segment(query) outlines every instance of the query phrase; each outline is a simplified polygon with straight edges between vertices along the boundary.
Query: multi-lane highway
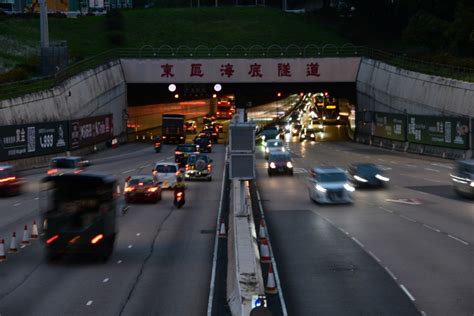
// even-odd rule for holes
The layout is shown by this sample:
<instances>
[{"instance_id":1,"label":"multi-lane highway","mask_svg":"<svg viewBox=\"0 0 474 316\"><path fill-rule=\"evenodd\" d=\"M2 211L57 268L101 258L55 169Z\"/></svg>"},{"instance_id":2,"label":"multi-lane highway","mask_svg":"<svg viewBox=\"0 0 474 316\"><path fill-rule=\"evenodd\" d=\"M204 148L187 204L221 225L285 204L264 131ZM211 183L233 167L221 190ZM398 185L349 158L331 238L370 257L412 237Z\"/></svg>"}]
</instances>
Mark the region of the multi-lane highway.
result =
<instances>
[{"instance_id":1,"label":"multi-lane highway","mask_svg":"<svg viewBox=\"0 0 474 316\"><path fill-rule=\"evenodd\" d=\"M83 260L79 262L72 258L64 258L52 264L46 263L40 241L35 241L15 254L8 254L7 261L0 263L0 312L1 316L14 315L201 315L206 314L212 263L215 224L219 202L225 145L216 145L211 156L214 161L213 182L187 182L186 205L180 209L173 207L173 192L163 192L163 200L155 204L132 204L126 214L118 218L119 232L113 255L105 264ZM174 146L170 145L164 147L161 153L156 154L150 144L135 143L91 156L91 170L115 175L122 184L127 176L137 174L150 174L153 166L157 161L174 161ZM29 184L26 193L20 196L0 199L0 234L8 243L14 230L21 240L23 226L39 219L38 208L38 181L46 174L46 170L33 170L25 177Z\"/></svg>"},{"instance_id":2,"label":"multi-lane highway","mask_svg":"<svg viewBox=\"0 0 474 316\"><path fill-rule=\"evenodd\" d=\"M298 142L287 137L287 146L294 156L295 176L268 177L262 151L257 155L258 185L268 223L290 315L410 315L417 312L406 301L412 301L418 309L429 315L473 315L474 303L471 298L474 291L474 228L474 209L472 201L460 198L452 191L449 174L453 164L446 160L399 153L349 142L341 130L345 127L326 126L324 134L317 142ZM306 186L308 169L318 165L333 165L347 168L352 162L372 162L380 165L391 179L390 185L384 189L356 189L354 205L318 205L310 200Z\"/></svg>"}]
</instances>

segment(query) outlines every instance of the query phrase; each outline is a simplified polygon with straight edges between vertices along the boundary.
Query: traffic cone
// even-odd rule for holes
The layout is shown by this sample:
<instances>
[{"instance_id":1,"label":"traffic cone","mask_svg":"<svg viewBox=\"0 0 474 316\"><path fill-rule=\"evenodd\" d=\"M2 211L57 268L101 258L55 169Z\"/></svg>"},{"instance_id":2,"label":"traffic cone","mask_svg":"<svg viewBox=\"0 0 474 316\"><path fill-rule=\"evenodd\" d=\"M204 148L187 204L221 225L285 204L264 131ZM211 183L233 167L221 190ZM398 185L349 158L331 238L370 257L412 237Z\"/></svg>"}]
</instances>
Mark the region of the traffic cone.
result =
<instances>
[{"instance_id":1,"label":"traffic cone","mask_svg":"<svg viewBox=\"0 0 474 316\"><path fill-rule=\"evenodd\" d=\"M226 238L226 230L224 218L221 218L221 219L219 227L219 236L217 237L222 238Z\"/></svg>"},{"instance_id":2,"label":"traffic cone","mask_svg":"<svg viewBox=\"0 0 474 316\"><path fill-rule=\"evenodd\" d=\"M4 246L4 239L1 239L0 242L0 262L4 261L6 260L6 256Z\"/></svg>"},{"instance_id":3,"label":"traffic cone","mask_svg":"<svg viewBox=\"0 0 474 316\"><path fill-rule=\"evenodd\" d=\"M266 238L266 227L264 219L263 218L260 220L259 235L259 239L261 240Z\"/></svg>"},{"instance_id":4,"label":"traffic cone","mask_svg":"<svg viewBox=\"0 0 474 316\"><path fill-rule=\"evenodd\" d=\"M39 238L38 233L38 229L37 225L35 221L33 221L33 223L31 235L31 239L34 240L38 239Z\"/></svg>"},{"instance_id":5,"label":"traffic cone","mask_svg":"<svg viewBox=\"0 0 474 316\"><path fill-rule=\"evenodd\" d=\"M11 240L10 247L8 252L11 253L16 253L18 251L16 243L16 232L13 232Z\"/></svg>"},{"instance_id":6,"label":"traffic cone","mask_svg":"<svg viewBox=\"0 0 474 316\"><path fill-rule=\"evenodd\" d=\"M23 235L22 242L20 242L24 245L25 245L29 244L30 240L29 242L29 235L27 225L25 225Z\"/></svg>"},{"instance_id":7,"label":"traffic cone","mask_svg":"<svg viewBox=\"0 0 474 316\"><path fill-rule=\"evenodd\" d=\"M263 263L270 263L271 261L270 253L269 248L268 242L266 238L265 238L261 240L260 247L260 261Z\"/></svg>"},{"instance_id":8,"label":"traffic cone","mask_svg":"<svg viewBox=\"0 0 474 316\"><path fill-rule=\"evenodd\" d=\"M267 294L276 294L278 291L276 285L273 270L271 262L269 265L267 282L266 286L265 291Z\"/></svg>"}]
</instances>

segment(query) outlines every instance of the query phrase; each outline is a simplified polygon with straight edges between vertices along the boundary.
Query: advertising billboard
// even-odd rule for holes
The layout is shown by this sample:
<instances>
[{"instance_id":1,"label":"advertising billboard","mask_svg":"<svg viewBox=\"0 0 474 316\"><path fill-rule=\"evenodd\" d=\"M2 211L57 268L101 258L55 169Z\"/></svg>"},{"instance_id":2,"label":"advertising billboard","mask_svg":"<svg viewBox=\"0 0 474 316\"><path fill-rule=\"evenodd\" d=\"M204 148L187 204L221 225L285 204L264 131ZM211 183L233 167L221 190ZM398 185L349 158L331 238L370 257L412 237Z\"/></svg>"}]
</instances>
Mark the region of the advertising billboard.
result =
<instances>
[{"instance_id":1,"label":"advertising billboard","mask_svg":"<svg viewBox=\"0 0 474 316\"><path fill-rule=\"evenodd\" d=\"M430 145L463 149L469 149L469 119L460 117L427 116L413 115L408 115L408 126L407 137L409 142Z\"/></svg>"},{"instance_id":2,"label":"advertising billboard","mask_svg":"<svg viewBox=\"0 0 474 316\"><path fill-rule=\"evenodd\" d=\"M69 127L70 135L70 148L71 150L95 144L109 140L113 137L113 121L112 114L84 118L70 121Z\"/></svg>"},{"instance_id":3,"label":"advertising billboard","mask_svg":"<svg viewBox=\"0 0 474 316\"><path fill-rule=\"evenodd\" d=\"M58 121L60 122L37 123L16 125L0 126L0 160L10 160L42 155L50 154L67 151L69 145L67 136L68 126L68 121Z\"/></svg>"},{"instance_id":4,"label":"advertising billboard","mask_svg":"<svg viewBox=\"0 0 474 316\"><path fill-rule=\"evenodd\" d=\"M401 141L405 141L406 119L406 115L403 114L387 113L376 112L374 116L374 120L373 135L376 136L389 139Z\"/></svg>"}]
</instances>

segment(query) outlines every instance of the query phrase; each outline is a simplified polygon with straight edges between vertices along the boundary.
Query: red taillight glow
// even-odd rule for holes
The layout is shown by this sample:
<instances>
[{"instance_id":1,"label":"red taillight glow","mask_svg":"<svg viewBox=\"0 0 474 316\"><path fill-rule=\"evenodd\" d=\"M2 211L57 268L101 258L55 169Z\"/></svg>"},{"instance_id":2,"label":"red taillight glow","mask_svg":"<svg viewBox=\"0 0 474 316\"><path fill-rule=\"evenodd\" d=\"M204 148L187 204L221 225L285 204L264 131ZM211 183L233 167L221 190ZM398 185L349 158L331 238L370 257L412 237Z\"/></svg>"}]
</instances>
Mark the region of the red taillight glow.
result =
<instances>
[{"instance_id":1,"label":"red taillight glow","mask_svg":"<svg viewBox=\"0 0 474 316\"><path fill-rule=\"evenodd\" d=\"M182 192L178 192L177 195L177 197L182 197L183 193Z\"/></svg>"},{"instance_id":2,"label":"red taillight glow","mask_svg":"<svg viewBox=\"0 0 474 316\"><path fill-rule=\"evenodd\" d=\"M135 189L135 187L126 187L124 191L127 192L133 192Z\"/></svg>"},{"instance_id":3,"label":"red taillight glow","mask_svg":"<svg viewBox=\"0 0 474 316\"><path fill-rule=\"evenodd\" d=\"M74 174L78 174L82 172L82 170L76 170L75 169Z\"/></svg>"},{"instance_id":4,"label":"red taillight glow","mask_svg":"<svg viewBox=\"0 0 474 316\"><path fill-rule=\"evenodd\" d=\"M91 240L92 245L93 244L94 244L98 243L101 239L102 240L104 236L102 235L104 234L100 234L96 236Z\"/></svg>"},{"instance_id":5,"label":"red taillight glow","mask_svg":"<svg viewBox=\"0 0 474 316\"><path fill-rule=\"evenodd\" d=\"M56 174L58 171L58 169L49 169L47 172L48 175Z\"/></svg>"},{"instance_id":6,"label":"red taillight glow","mask_svg":"<svg viewBox=\"0 0 474 316\"><path fill-rule=\"evenodd\" d=\"M186 170L189 170L189 164L185 164L187 165L185 166Z\"/></svg>"},{"instance_id":7,"label":"red taillight glow","mask_svg":"<svg viewBox=\"0 0 474 316\"><path fill-rule=\"evenodd\" d=\"M49 244L53 242L60 237L58 236L60 235L54 235L54 236L50 238L45 242L48 244Z\"/></svg>"},{"instance_id":8,"label":"red taillight glow","mask_svg":"<svg viewBox=\"0 0 474 316\"><path fill-rule=\"evenodd\" d=\"M155 192L159 189L156 187L150 187L152 188L148 188L147 191L148 192Z\"/></svg>"},{"instance_id":9,"label":"red taillight glow","mask_svg":"<svg viewBox=\"0 0 474 316\"><path fill-rule=\"evenodd\" d=\"M16 180L16 177L9 177L1 179L0 178L0 183L2 183Z\"/></svg>"},{"instance_id":10,"label":"red taillight glow","mask_svg":"<svg viewBox=\"0 0 474 316\"><path fill-rule=\"evenodd\" d=\"M175 155L180 155L184 153L180 151L175 151Z\"/></svg>"},{"instance_id":11,"label":"red taillight glow","mask_svg":"<svg viewBox=\"0 0 474 316\"><path fill-rule=\"evenodd\" d=\"M138 184L139 186L143 186L145 184L143 182L139 182Z\"/></svg>"}]
</instances>

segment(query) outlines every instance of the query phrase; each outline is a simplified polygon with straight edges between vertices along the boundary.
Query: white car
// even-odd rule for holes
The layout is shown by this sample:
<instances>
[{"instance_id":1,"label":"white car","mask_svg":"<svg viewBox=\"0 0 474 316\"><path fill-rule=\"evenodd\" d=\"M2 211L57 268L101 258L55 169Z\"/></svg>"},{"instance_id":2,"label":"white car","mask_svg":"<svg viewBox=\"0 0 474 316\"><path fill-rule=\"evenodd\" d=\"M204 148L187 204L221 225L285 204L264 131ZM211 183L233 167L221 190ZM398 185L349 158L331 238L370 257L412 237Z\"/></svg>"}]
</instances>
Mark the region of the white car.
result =
<instances>
[{"instance_id":1,"label":"white car","mask_svg":"<svg viewBox=\"0 0 474 316\"><path fill-rule=\"evenodd\" d=\"M278 152L284 152L286 151L283 141L282 141L278 139L270 139L268 140L267 140L265 148L265 158L268 159L268 158L271 153Z\"/></svg>"},{"instance_id":2,"label":"white car","mask_svg":"<svg viewBox=\"0 0 474 316\"><path fill-rule=\"evenodd\" d=\"M318 203L325 203L329 204L342 203L352 203L353 199L352 194L356 189L349 183L347 175L343 169L334 167L315 167L309 172L308 187L309 195L312 200Z\"/></svg>"},{"instance_id":3,"label":"white car","mask_svg":"<svg viewBox=\"0 0 474 316\"><path fill-rule=\"evenodd\" d=\"M177 177L181 175L181 172L177 163L171 162L157 162L153 171L153 175L156 180L161 184L162 189L173 189L177 181Z\"/></svg>"}]
</instances>

